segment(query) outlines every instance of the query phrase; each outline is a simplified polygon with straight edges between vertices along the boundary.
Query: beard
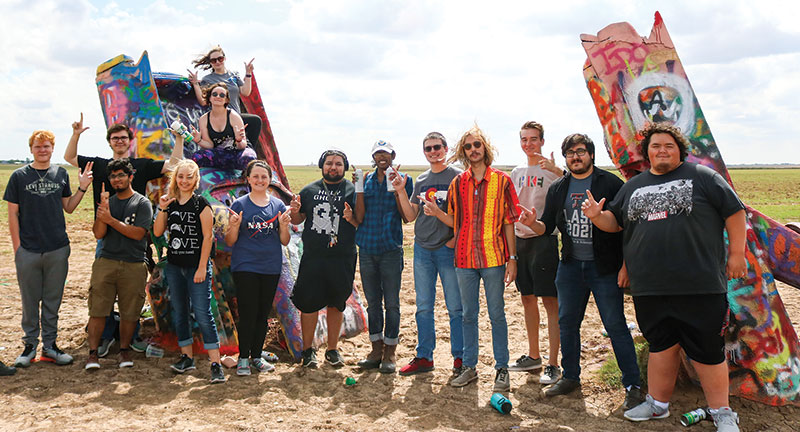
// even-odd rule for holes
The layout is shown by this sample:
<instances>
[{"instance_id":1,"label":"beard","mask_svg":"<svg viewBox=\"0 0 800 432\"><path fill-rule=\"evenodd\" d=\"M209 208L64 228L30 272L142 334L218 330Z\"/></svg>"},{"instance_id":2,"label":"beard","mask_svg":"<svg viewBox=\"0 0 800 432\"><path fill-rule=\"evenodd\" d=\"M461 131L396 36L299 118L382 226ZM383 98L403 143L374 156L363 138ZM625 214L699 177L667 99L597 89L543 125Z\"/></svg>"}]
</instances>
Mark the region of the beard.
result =
<instances>
[{"instance_id":1,"label":"beard","mask_svg":"<svg viewBox=\"0 0 800 432\"><path fill-rule=\"evenodd\" d=\"M580 175L585 173L589 171L593 165L592 163L585 163L578 167L574 167L574 169L572 164L568 168L571 173Z\"/></svg>"},{"instance_id":2,"label":"beard","mask_svg":"<svg viewBox=\"0 0 800 432\"><path fill-rule=\"evenodd\" d=\"M332 175L327 173L323 173L323 179L331 183L337 183L341 181L344 177L344 174L336 175Z\"/></svg>"}]
</instances>

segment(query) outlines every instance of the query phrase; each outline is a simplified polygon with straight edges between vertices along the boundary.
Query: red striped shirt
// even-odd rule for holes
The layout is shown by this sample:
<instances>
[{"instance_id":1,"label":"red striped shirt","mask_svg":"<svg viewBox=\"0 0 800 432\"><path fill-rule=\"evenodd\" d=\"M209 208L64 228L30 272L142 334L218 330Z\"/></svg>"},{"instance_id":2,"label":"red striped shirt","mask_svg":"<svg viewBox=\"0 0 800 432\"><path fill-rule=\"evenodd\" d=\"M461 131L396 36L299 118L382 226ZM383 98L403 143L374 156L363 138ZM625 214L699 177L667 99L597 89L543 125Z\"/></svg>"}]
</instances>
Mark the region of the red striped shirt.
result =
<instances>
[{"instance_id":1,"label":"red striped shirt","mask_svg":"<svg viewBox=\"0 0 800 432\"><path fill-rule=\"evenodd\" d=\"M482 180L475 181L471 167L455 178L448 189L448 214L454 215L454 229L456 241L455 252L455 266L461 268L487 268L503 265L507 262L509 254L503 224L513 224L519 217L518 198L511 179L508 174L488 166Z\"/></svg>"}]
</instances>

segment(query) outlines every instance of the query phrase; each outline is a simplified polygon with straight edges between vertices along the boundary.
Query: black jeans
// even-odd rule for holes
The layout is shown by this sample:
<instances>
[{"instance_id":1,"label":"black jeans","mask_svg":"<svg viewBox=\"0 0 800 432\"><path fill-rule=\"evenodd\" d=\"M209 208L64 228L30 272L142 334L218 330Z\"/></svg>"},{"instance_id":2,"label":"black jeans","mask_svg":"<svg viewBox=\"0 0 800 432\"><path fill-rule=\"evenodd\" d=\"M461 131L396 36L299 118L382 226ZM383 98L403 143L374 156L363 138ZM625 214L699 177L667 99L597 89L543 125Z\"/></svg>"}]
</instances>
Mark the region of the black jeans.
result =
<instances>
[{"instance_id":1,"label":"black jeans","mask_svg":"<svg viewBox=\"0 0 800 432\"><path fill-rule=\"evenodd\" d=\"M260 358L267 331L267 319L271 309L280 275L267 275L249 272L236 271L232 273L236 289L239 319L237 325L240 358Z\"/></svg>"}]
</instances>

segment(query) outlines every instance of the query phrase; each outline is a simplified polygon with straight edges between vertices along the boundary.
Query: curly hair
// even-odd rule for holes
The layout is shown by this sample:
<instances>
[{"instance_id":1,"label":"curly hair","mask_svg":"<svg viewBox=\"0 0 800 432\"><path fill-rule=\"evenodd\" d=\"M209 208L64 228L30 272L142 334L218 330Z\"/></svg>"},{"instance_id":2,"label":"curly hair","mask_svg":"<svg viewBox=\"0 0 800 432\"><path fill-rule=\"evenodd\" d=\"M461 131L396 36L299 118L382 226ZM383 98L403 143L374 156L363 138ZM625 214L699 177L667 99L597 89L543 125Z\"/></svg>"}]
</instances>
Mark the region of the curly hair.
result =
<instances>
[{"instance_id":1,"label":"curly hair","mask_svg":"<svg viewBox=\"0 0 800 432\"><path fill-rule=\"evenodd\" d=\"M49 141L55 147L55 136L52 131L42 130L38 130L33 132L29 139L29 147L31 148L35 141Z\"/></svg>"},{"instance_id":2,"label":"curly hair","mask_svg":"<svg viewBox=\"0 0 800 432\"><path fill-rule=\"evenodd\" d=\"M210 57L214 52L220 52L224 57L225 54L222 48L218 44L210 49L207 53L199 56L192 62L195 68L199 68L204 70L208 70L212 69Z\"/></svg>"},{"instance_id":3,"label":"curly hair","mask_svg":"<svg viewBox=\"0 0 800 432\"><path fill-rule=\"evenodd\" d=\"M228 107L230 100L230 93L227 84L223 82L219 82L209 85L211 86L206 87L202 90L206 104L210 106L211 102L210 102L212 90L218 87L224 89L226 93L225 100L225 107Z\"/></svg>"},{"instance_id":4,"label":"curly hair","mask_svg":"<svg viewBox=\"0 0 800 432\"><path fill-rule=\"evenodd\" d=\"M494 160L496 150L491 144L490 140L476 123L472 128L465 132L453 148L453 153L448 160L448 163L459 162L463 165L466 170L471 164L463 147L468 136L472 136L478 139L483 144L484 150L484 162L486 166L490 166Z\"/></svg>"},{"instance_id":5,"label":"curly hair","mask_svg":"<svg viewBox=\"0 0 800 432\"><path fill-rule=\"evenodd\" d=\"M670 134L678 146L680 151L680 161L683 162L687 157L690 144L679 128L666 122L648 124L637 133L643 137L639 145L640 152L645 160L649 163L648 149L652 135L659 133Z\"/></svg>"}]
</instances>

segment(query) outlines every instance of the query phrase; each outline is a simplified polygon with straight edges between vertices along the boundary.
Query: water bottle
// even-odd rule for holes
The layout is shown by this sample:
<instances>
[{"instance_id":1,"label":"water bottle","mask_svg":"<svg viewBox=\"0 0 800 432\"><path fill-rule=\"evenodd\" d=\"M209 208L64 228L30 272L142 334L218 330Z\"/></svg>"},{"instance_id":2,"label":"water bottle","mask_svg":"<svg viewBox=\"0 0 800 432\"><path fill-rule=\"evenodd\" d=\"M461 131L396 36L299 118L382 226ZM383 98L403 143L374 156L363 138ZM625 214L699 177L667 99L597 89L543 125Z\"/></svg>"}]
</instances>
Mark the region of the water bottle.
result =
<instances>
[{"instance_id":1,"label":"water bottle","mask_svg":"<svg viewBox=\"0 0 800 432\"><path fill-rule=\"evenodd\" d=\"M508 414L512 411L512 406L511 402L500 393L495 393L491 396L490 403L498 412L504 414Z\"/></svg>"},{"instance_id":2,"label":"water bottle","mask_svg":"<svg viewBox=\"0 0 800 432\"><path fill-rule=\"evenodd\" d=\"M680 417L680 422L683 426L687 427L697 423L707 418L708 414L706 409L702 408L700 408L684 414Z\"/></svg>"},{"instance_id":3,"label":"water bottle","mask_svg":"<svg viewBox=\"0 0 800 432\"><path fill-rule=\"evenodd\" d=\"M193 141L193 137L186 127L179 120L175 120L171 125L171 129L172 129L176 132L183 137L185 143L190 143Z\"/></svg>"},{"instance_id":4,"label":"water bottle","mask_svg":"<svg viewBox=\"0 0 800 432\"><path fill-rule=\"evenodd\" d=\"M355 173L355 185L354 183L356 193L363 193L364 191L364 174L362 169L356 169L354 173Z\"/></svg>"},{"instance_id":5,"label":"water bottle","mask_svg":"<svg viewBox=\"0 0 800 432\"><path fill-rule=\"evenodd\" d=\"M390 166L386 169L385 174L386 178L387 190L389 192L394 192L395 190L393 185L390 179L390 174L396 171Z\"/></svg>"}]
</instances>

